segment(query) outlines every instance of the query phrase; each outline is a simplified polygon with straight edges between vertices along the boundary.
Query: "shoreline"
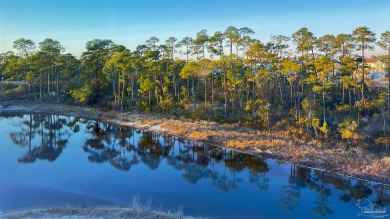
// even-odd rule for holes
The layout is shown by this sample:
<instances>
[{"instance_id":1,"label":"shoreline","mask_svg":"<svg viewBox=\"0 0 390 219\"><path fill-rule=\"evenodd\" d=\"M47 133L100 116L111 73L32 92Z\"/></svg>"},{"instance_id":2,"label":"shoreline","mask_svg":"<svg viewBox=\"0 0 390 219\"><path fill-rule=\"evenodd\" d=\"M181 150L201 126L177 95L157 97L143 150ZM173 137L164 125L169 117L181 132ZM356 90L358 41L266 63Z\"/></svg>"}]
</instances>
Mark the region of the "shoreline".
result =
<instances>
[{"instance_id":1,"label":"shoreline","mask_svg":"<svg viewBox=\"0 0 390 219\"><path fill-rule=\"evenodd\" d=\"M155 131L164 134L172 135L177 137L221 147L225 147L236 151L266 158L271 158L286 163L290 163L324 171L364 180L374 181L386 184L390 184L390 158L388 154L380 154L368 153L360 148L354 148L348 151L339 147L328 149L320 148L313 143L295 143L297 139L293 139L287 131L276 131L272 132L255 130L234 124L220 124L216 122L198 120L194 121L189 119L183 118L178 119L162 115L137 113L126 112L104 111L100 109L68 105L40 103L3 103L0 107L0 114L36 113L53 114L68 116L75 116L93 120L97 120L108 123L133 127L139 129L150 131Z\"/></svg>"},{"instance_id":2,"label":"shoreline","mask_svg":"<svg viewBox=\"0 0 390 219\"><path fill-rule=\"evenodd\" d=\"M139 208L123 207L79 207L54 207L50 208L40 209L20 211L11 212L3 214L2 215L0 211L0 217L6 219L21 219L25 218L32 219L42 219L63 218L86 219L116 218L128 218L147 219L151 218L168 219L174 219L178 218L189 219L195 219L194 217L188 216L184 216L182 212L177 212L172 213L168 212L154 211L146 209Z\"/></svg>"}]
</instances>

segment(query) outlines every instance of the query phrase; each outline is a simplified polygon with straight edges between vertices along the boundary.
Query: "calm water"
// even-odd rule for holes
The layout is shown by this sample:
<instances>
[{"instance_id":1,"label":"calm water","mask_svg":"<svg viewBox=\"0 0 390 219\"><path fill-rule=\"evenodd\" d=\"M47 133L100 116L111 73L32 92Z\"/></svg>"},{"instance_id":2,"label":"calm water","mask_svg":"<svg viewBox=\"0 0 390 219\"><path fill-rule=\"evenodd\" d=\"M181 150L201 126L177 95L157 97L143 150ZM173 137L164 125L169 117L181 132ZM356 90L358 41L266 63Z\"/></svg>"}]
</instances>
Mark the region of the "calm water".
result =
<instances>
[{"instance_id":1,"label":"calm water","mask_svg":"<svg viewBox=\"0 0 390 219\"><path fill-rule=\"evenodd\" d=\"M177 212L180 205L186 215L219 218L367 218L366 216L383 216L390 219L390 187L382 184L362 181L288 164L279 164L273 160L252 156L156 133L76 118L53 115L24 115L22 116L0 116L0 211L5 212L17 210L59 206L130 206L151 206L151 209ZM371 203L388 209L378 209L359 216L363 207Z\"/></svg>"}]
</instances>

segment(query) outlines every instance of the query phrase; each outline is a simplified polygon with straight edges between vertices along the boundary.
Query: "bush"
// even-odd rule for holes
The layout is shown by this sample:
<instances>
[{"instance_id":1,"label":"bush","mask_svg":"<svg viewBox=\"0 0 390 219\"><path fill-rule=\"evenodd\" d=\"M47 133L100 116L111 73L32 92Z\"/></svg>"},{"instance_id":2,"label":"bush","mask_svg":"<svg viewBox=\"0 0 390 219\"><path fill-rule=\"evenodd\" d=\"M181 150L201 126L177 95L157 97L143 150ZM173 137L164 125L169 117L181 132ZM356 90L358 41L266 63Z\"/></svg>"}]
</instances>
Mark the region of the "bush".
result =
<instances>
[{"instance_id":1,"label":"bush","mask_svg":"<svg viewBox=\"0 0 390 219\"><path fill-rule=\"evenodd\" d=\"M27 99L31 96L28 95L28 86L24 85L17 85L9 83L1 83L0 86L0 99L5 100L20 100Z\"/></svg>"}]
</instances>

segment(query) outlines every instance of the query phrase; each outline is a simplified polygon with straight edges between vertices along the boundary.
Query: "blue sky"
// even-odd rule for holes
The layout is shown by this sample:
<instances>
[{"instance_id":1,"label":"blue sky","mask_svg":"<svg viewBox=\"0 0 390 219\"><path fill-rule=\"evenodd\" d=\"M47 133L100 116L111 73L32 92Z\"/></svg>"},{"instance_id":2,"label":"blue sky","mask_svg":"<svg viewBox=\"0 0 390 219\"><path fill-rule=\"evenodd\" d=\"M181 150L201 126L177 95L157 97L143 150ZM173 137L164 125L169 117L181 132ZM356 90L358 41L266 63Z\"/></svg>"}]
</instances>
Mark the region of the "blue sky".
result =
<instances>
[{"instance_id":1,"label":"blue sky","mask_svg":"<svg viewBox=\"0 0 390 219\"><path fill-rule=\"evenodd\" d=\"M269 41L271 35L290 35L302 27L306 27L318 37L325 34L351 33L356 27L367 26L379 37L382 32L390 29L390 0L170 0L29 0L0 0L0 53L12 50L13 41L19 38L31 39L37 44L47 38L57 40L65 47L65 51L78 56L85 50L85 42L94 39L110 39L133 50L137 45L142 44L152 36L156 36L163 43L170 35L180 39L186 36L194 37L199 30L206 29L211 36L217 30L223 31L230 25L237 27L249 27L257 33L253 37L265 42ZM378 49L375 53L385 53Z\"/></svg>"}]
</instances>

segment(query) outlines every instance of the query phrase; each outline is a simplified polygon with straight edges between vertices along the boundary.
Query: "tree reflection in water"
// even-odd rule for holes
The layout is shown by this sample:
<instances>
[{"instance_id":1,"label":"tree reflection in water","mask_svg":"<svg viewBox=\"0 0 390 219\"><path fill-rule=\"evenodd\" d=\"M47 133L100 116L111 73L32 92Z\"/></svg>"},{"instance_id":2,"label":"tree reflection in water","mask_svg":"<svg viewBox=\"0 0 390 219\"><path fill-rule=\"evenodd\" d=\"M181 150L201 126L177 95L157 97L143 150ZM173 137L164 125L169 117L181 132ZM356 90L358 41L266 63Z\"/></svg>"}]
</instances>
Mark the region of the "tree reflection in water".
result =
<instances>
[{"instance_id":1,"label":"tree reflection in water","mask_svg":"<svg viewBox=\"0 0 390 219\"><path fill-rule=\"evenodd\" d=\"M332 194L332 187L340 192L339 199L344 202L350 202L354 205L354 201L365 198L368 198L373 192L373 188L376 192L376 200L374 202L380 206L385 206L390 204L390 194L388 185L378 184L371 185L373 184L371 182L354 179L318 170L314 170L297 165L291 164L290 172L290 176L288 181L288 185L283 186L284 191L280 201L282 208L286 211L293 211L298 204L302 189L306 188L317 193L317 197L313 204L312 209L315 214L319 217L325 217L333 215L333 211L328 205L328 199Z\"/></svg>"},{"instance_id":2,"label":"tree reflection in water","mask_svg":"<svg viewBox=\"0 0 390 219\"><path fill-rule=\"evenodd\" d=\"M127 127L114 126L109 124L102 123L98 121L88 121L86 125L86 132L89 134L90 138L85 140L83 147L85 152L89 153L88 159L92 162L99 163L108 162L117 169L126 171L130 170L131 167L139 162L138 158L135 154L135 147L132 138L134 135L134 129Z\"/></svg>"},{"instance_id":3,"label":"tree reflection in water","mask_svg":"<svg viewBox=\"0 0 390 219\"><path fill-rule=\"evenodd\" d=\"M71 118L55 115L41 115L29 114L31 115L24 116L19 120L13 120L17 123L13 123L14 126L18 127L18 131L12 132L10 133L10 137L15 144L24 147L28 147L27 151L22 156L18 158L18 162L23 163L31 163L36 161L37 159L42 160L55 161L60 155L68 143L68 139L71 134L70 129L64 127L65 125L70 122Z\"/></svg>"},{"instance_id":4,"label":"tree reflection in water","mask_svg":"<svg viewBox=\"0 0 390 219\"><path fill-rule=\"evenodd\" d=\"M108 124L97 121L89 121L74 117L67 117L55 115L39 115L32 114L19 117L14 117L10 123L15 127L9 135L15 145L26 148L25 153L17 159L21 163L30 163L40 160L54 161L59 157L66 146L72 133L83 131L85 137L82 148L88 155L88 160L96 164L107 162L118 170L129 171L131 167L142 162L152 170L157 170L163 161L176 170L182 173L182 178L189 183L196 184L202 180L209 180L211 185L222 191L227 192L231 190L237 190L247 177L249 183L261 191L267 191L270 186L270 176L266 176L270 169L266 160L260 157L236 152L228 149L190 141L167 135L162 135L156 132L141 131L133 128ZM339 200L353 204L357 200L370 197L375 191L375 200L371 200L382 207L390 204L390 197L389 186L349 178L318 170L314 170L297 165L291 164L289 177L287 183L282 188L283 193L280 198L280 205L286 211L293 211L298 204L301 197L301 190L306 189L316 192L317 196L311 207L312 211L319 217L331 216L333 212L328 205L329 199L332 195L332 191L337 190Z\"/></svg>"},{"instance_id":5,"label":"tree reflection in water","mask_svg":"<svg viewBox=\"0 0 390 219\"><path fill-rule=\"evenodd\" d=\"M298 203L298 199L300 198L301 187L302 188L306 187L304 183L302 183L302 176L305 176L306 171L301 171L306 169L299 168L299 166L291 164L290 169L290 174L288 182L289 183L287 186L283 186L284 193L283 194L280 200L281 205L283 209L287 211L291 211L295 208Z\"/></svg>"},{"instance_id":6,"label":"tree reflection in water","mask_svg":"<svg viewBox=\"0 0 390 219\"><path fill-rule=\"evenodd\" d=\"M158 168L160 164L162 156L164 155L163 150L163 146L160 141L159 136L157 133L153 132L142 132L141 136L138 143L138 154L141 158L142 162L146 164L150 169L154 170Z\"/></svg>"},{"instance_id":7,"label":"tree reflection in water","mask_svg":"<svg viewBox=\"0 0 390 219\"><path fill-rule=\"evenodd\" d=\"M259 157L255 156L246 155L245 161L247 162L249 171L249 182L256 185L260 190L263 190L267 191L269 187L268 183L269 183L270 179L266 175L266 174L269 170L270 169L264 160Z\"/></svg>"}]
</instances>

